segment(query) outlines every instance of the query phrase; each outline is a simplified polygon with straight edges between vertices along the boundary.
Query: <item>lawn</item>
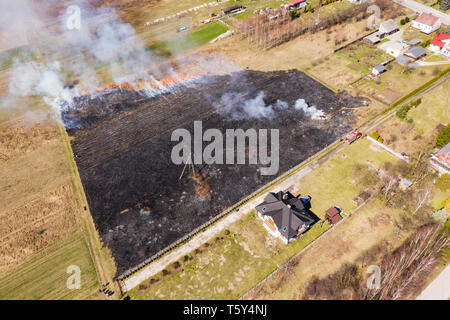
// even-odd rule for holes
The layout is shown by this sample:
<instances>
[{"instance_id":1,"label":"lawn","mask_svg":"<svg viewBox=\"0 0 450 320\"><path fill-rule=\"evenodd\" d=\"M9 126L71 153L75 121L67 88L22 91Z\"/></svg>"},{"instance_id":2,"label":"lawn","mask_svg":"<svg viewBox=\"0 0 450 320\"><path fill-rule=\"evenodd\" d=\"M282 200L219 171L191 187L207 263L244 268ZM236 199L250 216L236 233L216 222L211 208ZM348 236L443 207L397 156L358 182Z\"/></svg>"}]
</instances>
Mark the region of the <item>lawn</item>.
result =
<instances>
[{"instance_id":1,"label":"lawn","mask_svg":"<svg viewBox=\"0 0 450 320\"><path fill-rule=\"evenodd\" d=\"M439 123L446 124L450 123L450 81L448 81L424 96L421 104L417 107L411 109L408 113L408 117L413 119L414 127L418 133L429 135Z\"/></svg>"},{"instance_id":2,"label":"lawn","mask_svg":"<svg viewBox=\"0 0 450 320\"><path fill-rule=\"evenodd\" d=\"M179 261L180 266L176 268L174 264L161 273L148 280L129 292L131 299L236 299L328 229L330 225L318 222L299 239L286 246L279 240L269 235L254 211L229 227L229 235L216 235L225 239L218 241L210 241L208 248L203 245L200 252L192 252L186 261ZM350 176L350 172L355 163L369 163L374 166L379 166L386 161L397 161L386 152L376 152L369 148L370 142L366 139L353 144L310 173L293 186L293 190L304 195L308 194L312 196L312 211L323 219L325 210L334 205L340 206L347 211L354 209L353 198L363 188L354 184Z\"/></svg>"},{"instance_id":3,"label":"lawn","mask_svg":"<svg viewBox=\"0 0 450 320\"><path fill-rule=\"evenodd\" d=\"M370 96L374 96L388 104L391 104L403 96L407 94L438 75L442 71L448 67L447 65L429 66L425 67L413 68L406 71L406 67L402 66L394 61L388 66L387 71L381 74L379 83L373 80L369 80L363 79L355 83L355 87L363 91Z\"/></svg>"},{"instance_id":4,"label":"lawn","mask_svg":"<svg viewBox=\"0 0 450 320\"><path fill-rule=\"evenodd\" d=\"M222 23L218 22L214 22L198 30L186 33L183 33L163 42L160 42L149 47L153 51L157 54L163 56L169 57L178 55L187 52L205 44L221 34L227 31L229 28Z\"/></svg>"}]
</instances>

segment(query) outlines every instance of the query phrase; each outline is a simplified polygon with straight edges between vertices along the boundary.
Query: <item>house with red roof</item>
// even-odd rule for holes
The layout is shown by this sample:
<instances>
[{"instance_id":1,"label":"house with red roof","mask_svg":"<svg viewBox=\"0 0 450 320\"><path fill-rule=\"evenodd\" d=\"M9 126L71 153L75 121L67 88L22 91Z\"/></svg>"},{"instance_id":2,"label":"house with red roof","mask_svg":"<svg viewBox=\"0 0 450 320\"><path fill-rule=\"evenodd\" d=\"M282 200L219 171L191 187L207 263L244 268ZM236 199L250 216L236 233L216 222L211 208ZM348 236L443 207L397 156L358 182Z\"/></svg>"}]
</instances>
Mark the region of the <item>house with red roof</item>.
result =
<instances>
[{"instance_id":1,"label":"house with red roof","mask_svg":"<svg viewBox=\"0 0 450 320\"><path fill-rule=\"evenodd\" d=\"M439 29L441 25L441 21L439 17L434 16L433 14L429 13L422 12L416 19L412 21L411 26L411 27L419 30L424 33L429 34Z\"/></svg>"},{"instance_id":2,"label":"house with red roof","mask_svg":"<svg viewBox=\"0 0 450 320\"><path fill-rule=\"evenodd\" d=\"M429 49L434 52L442 54L448 57L450 57L450 34L438 33L437 33L430 43Z\"/></svg>"},{"instance_id":3,"label":"house with red roof","mask_svg":"<svg viewBox=\"0 0 450 320\"><path fill-rule=\"evenodd\" d=\"M438 151L430 155L430 161L431 163L439 172L444 173L450 173L450 143L448 143L448 144Z\"/></svg>"},{"instance_id":4,"label":"house with red roof","mask_svg":"<svg viewBox=\"0 0 450 320\"><path fill-rule=\"evenodd\" d=\"M307 3L308 4L306 0L295 0L288 2L288 5L290 9L299 9L303 7L307 6Z\"/></svg>"}]
</instances>

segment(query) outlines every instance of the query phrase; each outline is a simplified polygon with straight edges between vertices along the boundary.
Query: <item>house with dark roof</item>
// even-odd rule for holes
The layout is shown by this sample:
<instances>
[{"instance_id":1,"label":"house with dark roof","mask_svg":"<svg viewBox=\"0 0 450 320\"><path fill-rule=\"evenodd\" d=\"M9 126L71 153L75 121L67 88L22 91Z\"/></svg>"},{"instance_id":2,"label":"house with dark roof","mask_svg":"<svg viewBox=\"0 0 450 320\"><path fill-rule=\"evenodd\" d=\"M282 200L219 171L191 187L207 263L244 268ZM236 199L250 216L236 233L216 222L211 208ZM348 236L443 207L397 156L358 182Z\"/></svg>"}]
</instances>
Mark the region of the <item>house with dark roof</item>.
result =
<instances>
[{"instance_id":1,"label":"house with dark roof","mask_svg":"<svg viewBox=\"0 0 450 320\"><path fill-rule=\"evenodd\" d=\"M439 29L441 25L441 21L440 18L430 13L423 12L414 20L413 20L410 26L413 28L417 29L424 33L429 34Z\"/></svg>"},{"instance_id":2,"label":"house with dark roof","mask_svg":"<svg viewBox=\"0 0 450 320\"><path fill-rule=\"evenodd\" d=\"M240 4L237 4L226 8L222 10L222 13L225 15L234 13L241 10L245 9L245 7L244 6Z\"/></svg>"},{"instance_id":3,"label":"house with dark roof","mask_svg":"<svg viewBox=\"0 0 450 320\"><path fill-rule=\"evenodd\" d=\"M434 52L442 54L448 57L450 57L450 34L446 34L438 32L435 36L431 41L430 44L429 49Z\"/></svg>"},{"instance_id":4,"label":"house with dark roof","mask_svg":"<svg viewBox=\"0 0 450 320\"><path fill-rule=\"evenodd\" d=\"M404 57L405 56L409 58L413 61L415 61L426 55L426 52L424 48L419 46L414 46L412 47L404 53Z\"/></svg>"},{"instance_id":5,"label":"house with dark roof","mask_svg":"<svg viewBox=\"0 0 450 320\"><path fill-rule=\"evenodd\" d=\"M256 208L259 218L263 220L264 226L273 236L278 237L285 243L287 244L291 241L296 239L303 233L309 229L311 225L316 222L316 217L309 211L310 203L310 197L308 196L301 199L292 195L290 192L283 192L281 191L277 193L269 193L261 204L257 205Z\"/></svg>"}]
</instances>

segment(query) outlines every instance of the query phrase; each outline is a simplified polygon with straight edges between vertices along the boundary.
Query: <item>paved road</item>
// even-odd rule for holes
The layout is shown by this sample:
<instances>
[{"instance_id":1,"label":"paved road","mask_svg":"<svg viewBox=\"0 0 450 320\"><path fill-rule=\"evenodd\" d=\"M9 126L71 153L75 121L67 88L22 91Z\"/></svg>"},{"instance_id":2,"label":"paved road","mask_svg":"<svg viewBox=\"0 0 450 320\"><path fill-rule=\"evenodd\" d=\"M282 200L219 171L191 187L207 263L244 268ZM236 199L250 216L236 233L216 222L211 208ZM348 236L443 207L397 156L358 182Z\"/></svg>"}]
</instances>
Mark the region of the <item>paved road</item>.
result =
<instances>
[{"instance_id":1,"label":"paved road","mask_svg":"<svg viewBox=\"0 0 450 320\"><path fill-rule=\"evenodd\" d=\"M410 9L419 13L422 12L432 13L434 15L439 17L444 24L449 25L450 25L450 15L446 14L442 12L425 5L417 2L413 0L392 0L395 2Z\"/></svg>"},{"instance_id":2,"label":"paved road","mask_svg":"<svg viewBox=\"0 0 450 320\"><path fill-rule=\"evenodd\" d=\"M450 299L450 266L449 264L432 282L417 298L417 300L446 300Z\"/></svg>"}]
</instances>

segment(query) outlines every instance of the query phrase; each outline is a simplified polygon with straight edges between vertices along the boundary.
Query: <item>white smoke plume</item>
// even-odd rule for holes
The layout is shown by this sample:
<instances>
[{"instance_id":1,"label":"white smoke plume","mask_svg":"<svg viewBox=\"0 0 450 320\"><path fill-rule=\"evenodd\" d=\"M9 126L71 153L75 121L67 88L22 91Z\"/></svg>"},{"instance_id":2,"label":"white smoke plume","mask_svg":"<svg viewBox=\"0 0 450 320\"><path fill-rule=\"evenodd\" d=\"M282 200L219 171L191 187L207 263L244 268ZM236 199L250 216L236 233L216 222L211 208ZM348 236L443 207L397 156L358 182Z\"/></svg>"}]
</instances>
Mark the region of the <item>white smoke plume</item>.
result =
<instances>
[{"instance_id":1,"label":"white smoke plume","mask_svg":"<svg viewBox=\"0 0 450 320\"><path fill-rule=\"evenodd\" d=\"M289 108L289 104L286 102L278 99L275 104L276 107L280 109L284 109L284 110Z\"/></svg>"},{"instance_id":2,"label":"white smoke plume","mask_svg":"<svg viewBox=\"0 0 450 320\"><path fill-rule=\"evenodd\" d=\"M12 48L16 45L30 45L38 58L33 61L25 61L20 55L13 59L9 89L7 94L2 93L1 106L14 105L14 97L39 96L58 112L63 101L67 102L63 105L71 106L72 97L111 81L117 83L127 82L131 84L138 79L145 80L155 80L154 76L146 71L151 66L159 72L155 66L155 56L146 48L146 44L136 33L133 27L119 18L114 9L105 7L93 8L87 0L74 1L63 7L55 0L48 0L38 5L31 0L15 0L14 2L0 1L0 16L1 20L0 39L5 35L12 35L9 43L0 40L0 50ZM81 18L80 29L71 29L67 27L67 13L65 9L73 3L81 8ZM50 14L56 15L54 8L59 6L60 10L56 17ZM76 86L66 85L77 79ZM14 37L21 40L14 44ZM100 80L99 71L103 72Z\"/></svg>"},{"instance_id":3,"label":"white smoke plume","mask_svg":"<svg viewBox=\"0 0 450 320\"><path fill-rule=\"evenodd\" d=\"M309 106L304 99L300 99L296 100L294 108L297 110L301 110L302 111L307 115L311 117L311 119L316 120L324 119L326 118L325 113L321 110L316 108L316 106Z\"/></svg>"},{"instance_id":4,"label":"white smoke plume","mask_svg":"<svg viewBox=\"0 0 450 320\"><path fill-rule=\"evenodd\" d=\"M264 100L265 94L262 90L253 98L247 99L243 99L243 94L239 93L227 93L222 96L218 103L213 103L218 112L226 116L230 117L234 120L239 120L253 118L261 119L262 118L266 118L270 119L275 117L275 112L271 104L267 106Z\"/></svg>"}]
</instances>

